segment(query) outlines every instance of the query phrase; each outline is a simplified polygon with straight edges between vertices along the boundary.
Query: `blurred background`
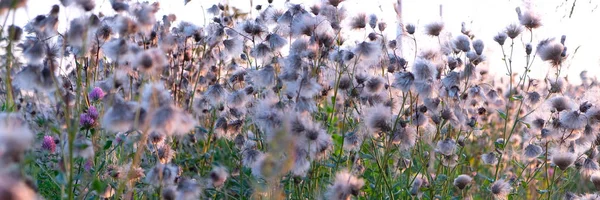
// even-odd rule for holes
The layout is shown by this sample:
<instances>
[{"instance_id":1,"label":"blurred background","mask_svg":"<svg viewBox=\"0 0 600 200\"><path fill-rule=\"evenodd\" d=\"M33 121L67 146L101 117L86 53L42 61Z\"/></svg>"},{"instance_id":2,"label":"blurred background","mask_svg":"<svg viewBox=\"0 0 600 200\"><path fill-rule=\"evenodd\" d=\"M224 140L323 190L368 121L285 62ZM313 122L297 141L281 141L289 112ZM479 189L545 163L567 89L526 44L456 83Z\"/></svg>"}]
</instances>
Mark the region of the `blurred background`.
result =
<instances>
[{"instance_id":1,"label":"blurred background","mask_svg":"<svg viewBox=\"0 0 600 200\"><path fill-rule=\"evenodd\" d=\"M348 17L352 17L358 13L375 14L388 24L385 34L392 39L398 35L397 27L400 21L405 24L410 23L417 25L417 31L422 33L424 25L434 21L442 20L445 24L445 32L455 36L460 33L462 23L469 27L476 38L482 39L486 45L485 53L488 59L487 66L492 76L503 76L506 72L502 58L500 46L493 41L493 36L504 29L509 24L518 22L515 7L521 7L523 11L529 9L539 14L542 19L543 26L533 31L534 41L532 45L536 47L537 41L548 38L560 38L562 34L567 36L565 44L568 48L569 57L562 75L567 75L569 80L573 83L580 83L579 73L587 69L589 77L596 77L600 75L600 38L595 30L597 21L600 17L599 7L600 1L596 0L492 0L456 0L450 1L440 0L346 0L342 5L346 8ZM161 9L157 14L157 19L161 19L163 15L176 14L178 21L187 21L201 26L209 22L212 17L207 14L205 10L215 4L226 3L247 12L258 13L253 8L257 5L268 6L267 0L192 0L186 3L182 0L159 0ZM53 4L60 4L60 0L29 0L25 9L21 9L16 13L15 24L22 26L39 14L47 14ZM69 26L66 22L83 14L80 9L71 7L62 9L59 31L63 32ZM531 74L532 78L543 78L548 72L552 75L555 70L548 70L548 64L536 60ZM273 7L284 8L288 3L302 4L308 8L321 0L273 0ZM106 15L114 15L109 0L97 0L94 13L101 12ZM424 35L417 35L419 49L431 47L427 44L437 44L437 40ZM523 52L517 52L514 60L516 71L520 71L524 65ZM405 39L405 57L411 58L414 50L406 51L413 47L412 40ZM364 39L364 33L347 33L350 40L358 41ZM516 51L524 49L525 41L516 41ZM394 8L401 1L401 19ZM9 17L9 22L14 20Z\"/></svg>"}]
</instances>

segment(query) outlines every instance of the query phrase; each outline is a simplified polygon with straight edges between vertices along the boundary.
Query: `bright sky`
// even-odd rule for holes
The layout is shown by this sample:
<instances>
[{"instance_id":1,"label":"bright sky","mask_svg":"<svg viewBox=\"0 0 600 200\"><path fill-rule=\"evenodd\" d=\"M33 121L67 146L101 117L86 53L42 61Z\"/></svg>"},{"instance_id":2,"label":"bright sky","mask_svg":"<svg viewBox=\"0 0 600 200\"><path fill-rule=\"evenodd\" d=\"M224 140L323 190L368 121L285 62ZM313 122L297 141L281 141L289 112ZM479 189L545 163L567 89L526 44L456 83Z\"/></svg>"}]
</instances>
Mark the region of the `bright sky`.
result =
<instances>
[{"instance_id":1,"label":"bright sky","mask_svg":"<svg viewBox=\"0 0 600 200\"><path fill-rule=\"evenodd\" d=\"M524 8L528 6L541 15L543 26L538 29L534 30L534 47L537 40L553 37L560 38L561 35L567 35L566 45L571 56L575 56L569 70L565 71L573 82L579 82L579 73L586 68L590 77L600 75L600 54L596 49L600 43L600 39L590 26L595 25L591 22L600 19L599 1L593 0L457 0L450 1L437 0L403 0L403 22L417 24L417 31L422 31L423 26L435 20L440 20L440 5L442 5L442 19L446 25L445 30L455 34L460 34L461 22L469 24L475 36L485 42L488 61L491 73L496 73L498 77L505 73L499 47L492 39L497 32L501 31L509 24L517 21L515 8L519 6ZM184 7L184 0L150 0L150 2L159 1L162 9L157 14L157 19L161 19L162 15L175 13L178 20L187 21L200 25L204 24L203 10L219 2L226 3L244 10L253 10L251 3L266 5L268 0L193 0ZM352 16L357 13L376 14L381 19L388 23L387 36L393 38L396 34L396 14L394 10L394 3L398 0L347 0L342 4L348 11L348 16ZM52 4L60 4L59 0L29 0L27 8L19 10L16 15L15 24L23 25L38 14L47 14ZM78 16L82 13L74 7L61 10L62 22L59 27L59 31L64 31L68 25L64 21ZM548 69L546 64L536 60L534 64L532 76L538 78L543 77ZM108 0L97 0L97 5L95 12L102 12L108 15L113 13ZM429 44L438 41L422 35L419 39L419 47L425 47ZM292 3L301 3L309 7L320 0L291 0ZM515 58L516 68L521 69L522 62L523 58ZM282 8L285 0L274 0L274 5ZM524 43L519 41L516 46L518 51L522 51ZM576 1L573 14L569 16L574 1ZM574 50L579 47L575 55ZM404 45L413 45L408 42Z\"/></svg>"}]
</instances>

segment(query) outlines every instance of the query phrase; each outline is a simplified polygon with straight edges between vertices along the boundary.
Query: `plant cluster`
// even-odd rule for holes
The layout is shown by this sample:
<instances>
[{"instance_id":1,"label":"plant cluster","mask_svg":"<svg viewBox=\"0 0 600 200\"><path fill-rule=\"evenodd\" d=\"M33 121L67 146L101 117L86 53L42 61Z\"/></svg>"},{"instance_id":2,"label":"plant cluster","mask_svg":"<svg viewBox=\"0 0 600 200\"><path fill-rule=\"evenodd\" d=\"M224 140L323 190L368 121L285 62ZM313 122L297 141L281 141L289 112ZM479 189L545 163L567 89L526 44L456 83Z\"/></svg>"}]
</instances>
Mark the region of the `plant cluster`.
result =
<instances>
[{"instance_id":1,"label":"plant cluster","mask_svg":"<svg viewBox=\"0 0 600 200\"><path fill-rule=\"evenodd\" d=\"M443 22L432 22L424 26L409 23L401 26L402 34L390 40L386 35L387 24L375 15L345 12L343 0L325 0L317 5L287 4L285 9L277 9L270 0L258 4L250 14L230 5L220 4L202 10L204 16L211 18L209 23L201 25L177 21L175 14L155 18L161 4L110 0L116 14L108 16L93 12L96 5L94 0L66 0L52 7L49 13L37 16L25 26L7 25L7 19L26 4L26 0L1 0L0 13L5 19L0 34L4 51L1 57L0 170L0 199L342 199L599 199L595 188L600 189L600 167L598 163L598 142L600 107L598 82L582 73L582 84L571 84L561 72L571 57L566 45L566 36L547 39L534 38L533 32L542 25L540 17L533 10L517 8L515 20L493 38L496 43L486 44L466 27L454 35L446 30ZM66 32L58 32L59 14L68 5L84 10L83 15L70 21ZM543 79L533 79L528 74L534 62L545 62L549 74ZM489 59L502 59L505 70L507 75L495 76L487 71ZM365 36L355 43L346 38L349 32L362 32ZM501 58L488 57L489 48L503 53ZM430 46L416 46L422 40L436 41ZM524 57L524 63L512 62L518 57Z\"/></svg>"}]
</instances>

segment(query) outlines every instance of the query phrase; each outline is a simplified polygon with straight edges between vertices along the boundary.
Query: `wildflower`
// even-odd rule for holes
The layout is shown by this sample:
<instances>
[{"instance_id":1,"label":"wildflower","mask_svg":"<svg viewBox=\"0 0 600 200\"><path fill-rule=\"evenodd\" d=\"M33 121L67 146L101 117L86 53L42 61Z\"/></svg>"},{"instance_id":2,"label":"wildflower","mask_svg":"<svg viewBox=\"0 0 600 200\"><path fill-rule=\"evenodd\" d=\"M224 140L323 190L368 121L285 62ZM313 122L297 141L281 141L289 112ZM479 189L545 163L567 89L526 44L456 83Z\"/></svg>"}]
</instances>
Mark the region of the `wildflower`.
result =
<instances>
[{"instance_id":1,"label":"wildflower","mask_svg":"<svg viewBox=\"0 0 600 200\"><path fill-rule=\"evenodd\" d=\"M142 26L144 31L150 30L156 21L155 15L157 11L158 13L159 7L159 3L155 2L151 4L150 4L146 2L144 3L138 3L136 8L131 9L131 13L136 17L138 24Z\"/></svg>"},{"instance_id":2,"label":"wildflower","mask_svg":"<svg viewBox=\"0 0 600 200\"><path fill-rule=\"evenodd\" d=\"M56 149L56 144L53 137L48 135L45 135L42 142L42 149L43 149L51 153L55 153Z\"/></svg>"},{"instance_id":3,"label":"wildflower","mask_svg":"<svg viewBox=\"0 0 600 200\"><path fill-rule=\"evenodd\" d=\"M509 38L513 39L519 36L523 30L522 27L522 26L515 24L510 24L510 25L506 27L505 32L506 34Z\"/></svg>"},{"instance_id":4,"label":"wildflower","mask_svg":"<svg viewBox=\"0 0 600 200\"><path fill-rule=\"evenodd\" d=\"M458 155L454 154L449 156L443 155L442 155L441 159L441 163L443 166L450 167L455 167L458 163Z\"/></svg>"},{"instance_id":5,"label":"wildflower","mask_svg":"<svg viewBox=\"0 0 600 200\"><path fill-rule=\"evenodd\" d=\"M129 10L129 5L127 3L120 1L111 1L111 6L116 12L120 12Z\"/></svg>"},{"instance_id":6,"label":"wildflower","mask_svg":"<svg viewBox=\"0 0 600 200\"><path fill-rule=\"evenodd\" d=\"M12 113L0 113L0 149L2 150L0 153L0 158L12 158L18 160L24 151L32 144L34 135L29 128L26 121L20 116L16 114Z\"/></svg>"},{"instance_id":7,"label":"wildflower","mask_svg":"<svg viewBox=\"0 0 600 200\"><path fill-rule=\"evenodd\" d=\"M469 74L474 72L474 69L468 67L472 67L474 68L475 65L477 65L482 62L485 61L485 56L483 55L479 55L475 52L474 51L471 51L467 52L467 58L472 62L466 65L465 71L470 72ZM470 66L471 65L473 66ZM468 70L470 71L467 71Z\"/></svg>"},{"instance_id":8,"label":"wildflower","mask_svg":"<svg viewBox=\"0 0 600 200\"><path fill-rule=\"evenodd\" d=\"M561 111L573 109L574 106L572 101L566 97L562 96L557 96L549 99L548 101L551 107L557 111L557 112L561 112Z\"/></svg>"},{"instance_id":9,"label":"wildflower","mask_svg":"<svg viewBox=\"0 0 600 200\"><path fill-rule=\"evenodd\" d=\"M251 55L256 58L263 59L267 58L267 57L271 51L270 46L265 43L261 43L251 50L250 55Z\"/></svg>"},{"instance_id":10,"label":"wildflower","mask_svg":"<svg viewBox=\"0 0 600 200\"><path fill-rule=\"evenodd\" d=\"M350 27L353 29L362 29L366 27L366 14L362 13L360 13L353 17L350 23Z\"/></svg>"},{"instance_id":11,"label":"wildflower","mask_svg":"<svg viewBox=\"0 0 600 200\"><path fill-rule=\"evenodd\" d=\"M400 72L395 74L395 79L393 84L391 85L403 91L404 92L408 92L412 86L415 78L413 74L410 72Z\"/></svg>"},{"instance_id":12,"label":"wildflower","mask_svg":"<svg viewBox=\"0 0 600 200\"><path fill-rule=\"evenodd\" d=\"M470 51L470 47L471 43L469 38L465 35L460 35L458 36L457 36L453 43L455 48L464 52L466 52Z\"/></svg>"},{"instance_id":13,"label":"wildflower","mask_svg":"<svg viewBox=\"0 0 600 200\"><path fill-rule=\"evenodd\" d=\"M21 46L23 50L23 55L26 60L29 61L29 64L41 64L46 54L46 49L47 51L46 45L43 41L35 40L28 40L18 46Z\"/></svg>"},{"instance_id":14,"label":"wildflower","mask_svg":"<svg viewBox=\"0 0 600 200\"><path fill-rule=\"evenodd\" d=\"M336 7L340 6L338 5L345 1L346 0L327 0L327 3L332 6Z\"/></svg>"},{"instance_id":15,"label":"wildflower","mask_svg":"<svg viewBox=\"0 0 600 200\"><path fill-rule=\"evenodd\" d=\"M394 144L398 144L398 147L402 150L407 150L411 148L415 145L416 141L416 130L413 128L408 126L404 127L400 125L396 125L397 127L392 136L392 141Z\"/></svg>"},{"instance_id":16,"label":"wildflower","mask_svg":"<svg viewBox=\"0 0 600 200\"><path fill-rule=\"evenodd\" d=\"M219 8L216 4L213 4L209 9L208 7L207 12L210 14L214 15L218 15L220 13L220 9Z\"/></svg>"},{"instance_id":17,"label":"wildflower","mask_svg":"<svg viewBox=\"0 0 600 200\"><path fill-rule=\"evenodd\" d=\"M559 167L561 170L565 170L575 162L576 157L573 153L569 152L559 152L552 155L552 164L553 164Z\"/></svg>"},{"instance_id":18,"label":"wildflower","mask_svg":"<svg viewBox=\"0 0 600 200\"><path fill-rule=\"evenodd\" d=\"M530 43L526 44L526 46L525 51L527 55L531 55L533 48L532 50L532 45Z\"/></svg>"},{"instance_id":19,"label":"wildflower","mask_svg":"<svg viewBox=\"0 0 600 200\"><path fill-rule=\"evenodd\" d=\"M449 138L446 139L442 140L441 140L437 142L436 151L437 152L447 156L453 155L455 153L456 149L457 148L456 143L453 139Z\"/></svg>"},{"instance_id":20,"label":"wildflower","mask_svg":"<svg viewBox=\"0 0 600 200\"><path fill-rule=\"evenodd\" d=\"M354 54L357 54L361 58L369 60L375 59L375 58L379 57L380 53L381 53L380 49L376 43L363 41L365 42L363 42L359 43L354 49Z\"/></svg>"},{"instance_id":21,"label":"wildflower","mask_svg":"<svg viewBox=\"0 0 600 200\"><path fill-rule=\"evenodd\" d=\"M497 159L496 155L492 152L484 154L483 153L482 157L481 157L484 164L493 165L495 165L498 161L498 157Z\"/></svg>"},{"instance_id":22,"label":"wildflower","mask_svg":"<svg viewBox=\"0 0 600 200\"><path fill-rule=\"evenodd\" d=\"M95 124L95 120L88 114L87 113L83 113L81 114L80 115L80 121L79 119L80 126L85 127L91 127Z\"/></svg>"},{"instance_id":23,"label":"wildflower","mask_svg":"<svg viewBox=\"0 0 600 200\"><path fill-rule=\"evenodd\" d=\"M386 30L385 29L387 28L387 23L383 22L380 22L376 25L378 26L378 30L382 32Z\"/></svg>"},{"instance_id":24,"label":"wildflower","mask_svg":"<svg viewBox=\"0 0 600 200\"><path fill-rule=\"evenodd\" d=\"M262 25L259 23L249 20L242 24L242 27L241 27L244 32L252 36L259 36L263 34L266 30L266 28Z\"/></svg>"},{"instance_id":25,"label":"wildflower","mask_svg":"<svg viewBox=\"0 0 600 200\"><path fill-rule=\"evenodd\" d=\"M349 132L344 135L344 149L348 150L352 150L358 148L360 144L360 141L361 139L359 134L355 132Z\"/></svg>"},{"instance_id":26,"label":"wildflower","mask_svg":"<svg viewBox=\"0 0 600 200\"><path fill-rule=\"evenodd\" d=\"M194 128L196 122L191 116L180 108L173 105L166 105L161 107L151 114L152 117L149 122L150 130L161 131L167 135L181 135L186 134Z\"/></svg>"},{"instance_id":27,"label":"wildflower","mask_svg":"<svg viewBox=\"0 0 600 200\"><path fill-rule=\"evenodd\" d=\"M508 35L506 33L502 32L499 33L493 38L494 40L495 41L502 46L503 45L504 45L506 38L507 40Z\"/></svg>"},{"instance_id":28,"label":"wildflower","mask_svg":"<svg viewBox=\"0 0 600 200\"><path fill-rule=\"evenodd\" d=\"M530 10L526 10L525 12L521 12L521 10L518 6L516 9L518 15L519 23L529 29L534 29L539 27L542 25L540 17L536 14L534 13Z\"/></svg>"},{"instance_id":29,"label":"wildflower","mask_svg":"<svg viewBox=\"0 0 600 200\"><path fill-rule=\"evenodd\" d=\"M313 137L312 136L314 144L310 146L310 158L313 159L320 160L325 159L332 149L333 145L333 141L331 135L327 134L325 130L321 129L316 131L315 132L313 128L313 134L315 134L317 138ZM309 140L311 140L311 138L309 134L307 134ZM317 134L314 133L319 133Z\"/></svg>"},{"instance_id":30,"label":"wildflower","mask_svg":"<svg viewBox=\"0 0 600 200\"><path fill-rule=\"evenodd\" d=\"M322 87L319 83L317 83L315 78L309 78L308 76L304 76L304 77L298 79L298 80L291 82L287 85L286 91L288 95L293 96L299 96L304 97L311 98L318 94L321 91Z\"/></svg>"},{"instance_id":31,"label":"wildflower","mask_svg":"<svg viewBox=\"0 0 600 200\"><path fill-rule=\"evenodd\" d=\"M108 58L113 61L126 60L127 60L129 51L129 46L126 40L122 39L112 39L108 41L103 45L102 44L102 49L107 58ZM139 58L138 61L139 63Z\"/></svg>"},{"instance_id":32,"label":"wildflower","mask_svg":"<svg viewBox=\"0 0 600 200\"><path fill-rule=\"evenodd\" d=\"M559 121L561 126L564 128L572 130L583 129L587 123L587 117L583 114L578 111L574 110L566 112L561 112L560 115Z\"/></svg>"},{"instance_id":33,"label":"wildflower","mask_svg":"<svg viewBox=\"0 0 600 200\"><path fill-rule=\"evenodd\" d=\"M387 132L391 130L391 124L390 126L391 116L390 109L381 104L379 104L375 106L370 108L368 113L367 111L366 116L365 122L368 128L373 134L383 132Z\"/></svg>"},{"instance_id":34,"label":"wildflower","mask_svg":"<svg viewBox=\"0 0 600 200\"><path fill-rule=\"evenodd\" d=\"M528 92L527 95L527 101L533 104L537 104L541 99L541 95L537 92L535 91L531 91L533 92Z\"/></svg>"},{"instance_id":35,"label":"wildflower","mask_svg":"<svg viewBox=\"0 0 600 200\"><path fill-rule=\"evenodd\" d=\"M463 174L462 174L455 178L453 183L457 188L461 190L465 188L465 187L471 183L472 179L469 175Z\"/></svg>"},{"instance_id":36,"label":"wildflower","mask_svg":"<svg viewBox=\"0 0 600 200\"><path fill-rule=\"evenodd\" d=\"M94 0L74 0L74 2L77 6L81 7L84 11L88 12L94 9L96 5Z\"/></svg>"},{"instance_id":37,"label":"wildflower","mask_svg":"<svg viewBox=\"0 0 600 200\"><path fill-rule=\"evenodd\" d=\"M482 40L478 39L473 42L473 48L475 51L477 55L482 55L482 53L484 49L484 44Z\"/></svg>"},{"instance_id":38,"label":"wildflower","mask_svg":"<svg viewBox=\"0 0 600 200\"><path fill-rule=\"evenodd\" d=\"M279 35L275 33L271 33L273 34L268 34L265 39L268 41L270 49L274 50L278 50L287 45L287 40Z\"/></svg>"},{"instance_id":39,"label":"wildflower","mask_svg":"<svg viewBox=\"0 0 600 200\"><path fill-rule=\"evenodd\" d=\"M430 97L432 96L436 86L436 84L431 77L430 79L422 80L418 80L414 82L415 88L417 93L421 96L425 98Z\"/></svg>"},{"instance_id":40,"label":"wildflower","mask_svg":"<svg viewBox=\"0 0 600 200\"><path fill-rule=\"evenodd\" d=\"M26 89L36 90L47 93L52 92L56 89L55 84L55 76L54 72L55 68L51 66L41 65L28 65L15 75L14 80L14 85L22 89Z\"/></svg>"},{"instance_id":41,"label":"wildflower","mask_svg":"<svg viewBox=\"0 0 600 200\"><path fill-rule=\"evenodd\" d=\"M444 27L444 23L442 22L433 22L425 26L425 31L427 35L434 36L439 36Z\"/></svg>"},{"instance_id":42,"label":"wildflower","mask_svg":"<svg viewBox=\"0 0 600 200\"><path fill-rule=\"evenodd\" d=\"M248 98L246 94L246 91L242 90L238 90L231 93L230 94L227 100L227 105L230 107L240 108L244 108L248 100Z\"/></svg>"},{"instance_id":43,"label":"wildflower","mask_svg":"<svg viewBox=\"0 0 600 200\"><path fill-rule=\"evenodd\" d=\"M427 117L421 112L415 112L411 117L412 124L416 126L422 126L426 125L428 121L428 117Z\"/></svg>"},{"instance_id":44,"label":"wildflower","mask_svg":"<svg viewBox=\"0 0 600 200\"><path fill-rule=\"evenodd\" d=\"M350 88L352 83L352 81L348 75L342 75L339 80L338 87L341 90L346 90Z\"/></svg>"},{"instance_id":45,"label":"wildflower","mask_svg":"<svg viewBox=\"0 0 600 200\"><path fill-rule=\"evenodd\" d=\"M237 38L230 38L232 39L227 39L222 41L225 51L231 55L240 55L243 51L244 46L243 41Z\"/></svg>"},{"instance_id":46,"label":"wildflower","mask_svg":"<svg viewBox=\"0 0 600 200\"><path fill-rule=\"evenodd\" d=\"M328 199L348 199L352 196L357 196L361 188L363 187L364 183L363 179L358 178L354 176L347 171L344 170L337 173L335 180L332 185L329 186L327 191L325 195Z\"/></svg>"},{"instance_id":47,"label":"wildflower","mask_svg":"<svg viewBox=\"0 0 600 200\"><path fill-rule=\"evenodd\" d=\"M174 158L176 151L172 149L169 145L163 145L160 149L159 147L156 153L160 163L165 164L170 163L173 158Z\"/></svg>"},{"instance_id":48,"label":"wildflower","mask_svg":"<svg viewBox=\"0 0 600 200\"><path fill-rule=\"evenodd\" d=\"M412 35L415 33L416 27L414 24L408 23L405 27L407 34L408 32L411 36Z\"/></svg>"},{"instance_id":49,"label":"wildflower","mask_svg":"<svg viewBox=\"0 0 600 200\"><path fill-rule=\"evenodd\" d=\"M141 92L141 99L142 107L149 111L155 110L155 109L164 105L167 105L171 103L172 99L170 92L167 90L162 82L148 82L143 88Z\"/></svg>"},{"instance_id":50,"label":"wildflower","mask_svg":"<svg viewBox=\"0 0 600 200\"><path fill-rule=\"evenodd\" d=\"M508 194L509 194L512 189L513 188L509 185L511 184L507 182L503 179L501 179L496 181L491 185L490 189L492 193L496 199L507 199Z\"/></svg>"},{"instance_id":51,"label":"wildflower","mask_svg":"<svg viewBox=\"0 0 600 200\"><path fill-rule=\"evenodd\" d=\"M375 14L371 14L370 16L369 14L369 23L368 21L369 26L373 29L375 29L375 28L377 25L378 19L376 15Z\"/></svg>"},{"instance_id":52,"label":"wildflower","mask_svg":"<svg viewBox=\"0 0 600 200\"><path fill-rule=\"evenodd\" d=\"M583 177L590 177L594 175L592 174L596 174L599 172L600 168L599 164L598 163L595 159L589 158L585 158L583 162L583 164L580 169L582 173L581 174L585 176Z\"/></svg>"},{"instance_id":53,"label":"wildflower","mask_svg":"<svg viewBox=\"0 0 600 200\"><path fill-rule=\"evenodd\" d=\"M534 144L530 144L526 147L525 148L523 154L526 157L524 158L531 159L536 158L542 154L543 152L543 148L538 145Z\"/></svg>"},{"instance_id":54,"label":"wildflower","mask_svg":"<svg viewBox=\"0 0 600 200\"><path fill-rule=\"evenodd\" d=\"M260 88L269 88L274 86L276 82L275 74L275 70L273 66L272 65L268 65L257 71L254 71L249 73L249 77L255 87Z\"/></svg>"},{"instance_id":55,"label":"wildflower","mask_svg":"<svg viewBox=\"0 0 600 200\"><path fill-rule=\"evenodd\" d=\"M311 162L308 158L308 152L304 149L301 147L296 147L295 151L294 152L294 164L291 170L292 173L296 176L301 177L305 177L307 174L310 167Z\"/></svg>"},{"instance_id":56,"label":"wildflower","mask_svg":"<svg viewBox=\"0 0 600 200\"><path fill-rule=\"evenodd\" d=\"M438 73L436 66L431 62L429 60L419 58L419 59L415 60L414 64L413 65L412 72L416 80L426 80L431 78L432 79L436 77Z\"/></svg>"},{"instance_id":57,"label":"wildflower","mask_svg":"<svg viewBox=\"0 0 600 200\"><path fill-rule=\"evenodd\" d=\"M242 161L243 165L247 167L251 167L255 165L255 164L263 155L263 153L255 149L244 149L242 152Z\"/></svg>"},{"instance_id":58,"label":"wildflower","mask_svg":"<svg viewBox=\"0 0 600 200\"><path fill-rule=\"evenodd\" d=\"M150 170L146 176L145 180L146 182L155 186L167 186L174 185L175 183L176 178L178 177L180 173L180 169L178 166L171 164L164 164L158 163Z\"/></svg>"},{"instance_id":59,"label":"wildflower","mask_svg":"<svg viewBox=\"0 0 600 200\"><path fill-rule=\"evenodd\" d=\"M99 87L96 87L88 94L88 98L93 101L97 101L100 100L106 95L104 91Z\"/></svg>"},{"instance_id":60,"label":"wildflower","mask_svg":"<svg viewBox=\"0 0 600 200\"><path fill-rule=\"evenodd\" d=\"M210 87L206 90L205 95L214 107L215 104L216 105L220 104L226 98L228 93L227 91L221 84L217 83L216 84L209 86Z\"/></svg>"},{"instance_id":61,"label":"wildflower","mask_svg":"<svg viewBox=\"0 0 600 200\"><path fill-rule=\"evenodd\" d=\"M209 174L210 180L213 187L218 188L222 187L229 176L227 171L224 167L218 166L216 167L214 167L212 171Z\"/></svg>"},{"instance_id":62,"label":"wildflower","mask_svg":"<svg viewBox=\"0 0 600 200\"><path fill-rule=\"evenodd\" d=\"M166 57L164 52L162 50L155 48L151 49L149 49L141 52L137 54L135 63L134 65L142 71L151 74L156 74L161 72L164 67L168 65L168 61Z\"/></svg>"},{"instance_id":63,"label":"wildflower","mask_svg":"<svg viewBox=\"0 0 600 200\"><path fill-rule=\"evenodd\" d=\"M383 89L385 85L385 81L382 77L378 76L373 76L375 77L372 77L366 82L365 87L369 93L375 94L373 93L378 93Z\"/></svg>"},{"instance_id":64,"label":"wildflower","mask_svg":"<svg viewBox=\"0 0 600 200\"><path fill-rule=\"evenodd\" d=\"M112 106L108 108L103 117L102 120L101 127L113 132L124 132L138 127L145 120L146 114L146 110L140 107L137 103L133 102L126 102L117 98Z\"/></svg>"},{"instance_id":65,"label":"wildflower","mask_svg":"<svg viewBox=\"0 0 600 200\"><path fill-rule=\"evenodd\" d=\"M410 190L410 194L413 196L416 196L420 194L421 193L420 188L421 190L421 187L425 186L428 184L426 179L425 179L421 177L415 177L412 185Z\"/></svg>"},{"instance_id":66,"label":"wildflower","mask_svg":"<svg viewBox=\"0 0 600 200\"><path fill-rule=\"evenodd\" d=\"M174 199L201 199L201 189L199 185L195 179L191 179L183 178L179 182L177 186L176 196L178 197Z\"/></svg>"},{"instance_id":67,"label":"wildflower","mask_svg":"<svg viewBox=\"0 0 600 200\"><path fill-rule=\"evenodd\" d=\"M564 56L562 54L566 47L564 47L561 43L557 42L553 39L546 39L546 40L539 41L541 42L537 45L537 53L543 61L548 61L555 66L557 66L561 64Z\"/></svg>"},{"instance_id":68,"label":"wildflower","mask_svg":"<svg viewBox=\"0 0 600 200\"><path fill-rule=\"evenodd\" d=\"M451 88L452 86L456 86L460 84L460 73L458 72L453 71L449 73L443 78L442 78L441 82L443 86L447 88Z\"/></svg>"}]
</instances>

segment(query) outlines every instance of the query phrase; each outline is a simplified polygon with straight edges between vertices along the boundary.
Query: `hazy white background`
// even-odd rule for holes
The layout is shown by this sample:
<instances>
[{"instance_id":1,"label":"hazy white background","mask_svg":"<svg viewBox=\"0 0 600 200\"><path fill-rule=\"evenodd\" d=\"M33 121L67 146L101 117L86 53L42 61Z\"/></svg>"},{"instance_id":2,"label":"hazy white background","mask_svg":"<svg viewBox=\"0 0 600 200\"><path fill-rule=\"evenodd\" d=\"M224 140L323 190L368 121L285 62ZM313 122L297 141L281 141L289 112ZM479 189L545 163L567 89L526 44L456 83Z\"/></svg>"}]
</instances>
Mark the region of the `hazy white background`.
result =
<instances>
[{"instance_id":1,"label":"hazy white background","mask_svg":"<svg viewBox=\"0 0 600 200\"><path fill-rule=\"evenodd\" d=\"M534 47L538 40L553 37L560 38L561 35L567 35L566 45L570 55L576 57L566 65L570 68L564 71L572 82L579 83L579 73L583 70L588 70L590 77L600 75L600 39L597 21L600 20L599 0L500 0L403 0L402 18L404 23L412 23L417 25L417 31L422 31L423 26L435 20L443 20L446 25L445 31L459 35L462 22L466 22L477 38L484 40L490 72L499 76L505 73L500 48L492 39L497 32L501 31L510 23L517 22L516 7L529 7L542 16L543 27L534 30ZM207 15L205 19L202 11L217 3L226 3L244 10L256 12L250 4L267 6L267 0L193 0L184 7L184 0L150 0L150 2L159 1L162 9L157 14L157 19L161 19L163 15L172 13L177 15L178 21L186 21L202 25L212 17ZM349 18L359 12L378 15L380 19L388 23L387 35L391 38L395 37L397 20L394 8L395 0L346 0L342 5L347 9ZM51 5L60 4L59 0L29 0L26 9L20 9L16 15L15 24L22 25L39 14L47 14ZM59 26L59 31L64 31L69 25L65 22L82 14L77 8L66 8L61 11L62 22ZM548 72L547 64L536 60L533 69L532 77L541 78ZM114 14L108 0L97 0L96 13L101 12L107 15ZM425 36L419 36L419 47L425 47L434 40ZM308 7L320 0L291 0L290 3L301 3ZM515 63L516 69L522 69L523 57L517 57ZM284 8L285 0L274 0L273 6ZM517 51L522 51L525 43L520 41L516 43ZM442 15L440 18L440 5L442 5ZM351 38L358 41L362 38ZM574 12L570 14L574 4ZM413 45L406 41L405 45ZM524 55L519 52L514 55ZM579 48L575 55L575 48Z\"/></svg>"}]
</instances>

